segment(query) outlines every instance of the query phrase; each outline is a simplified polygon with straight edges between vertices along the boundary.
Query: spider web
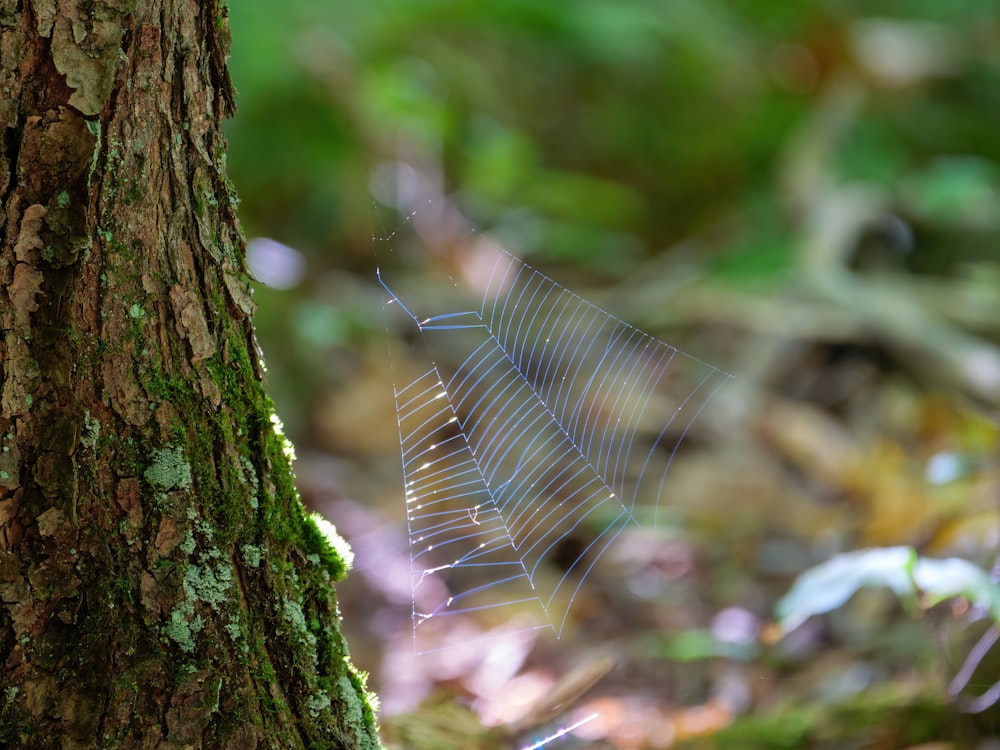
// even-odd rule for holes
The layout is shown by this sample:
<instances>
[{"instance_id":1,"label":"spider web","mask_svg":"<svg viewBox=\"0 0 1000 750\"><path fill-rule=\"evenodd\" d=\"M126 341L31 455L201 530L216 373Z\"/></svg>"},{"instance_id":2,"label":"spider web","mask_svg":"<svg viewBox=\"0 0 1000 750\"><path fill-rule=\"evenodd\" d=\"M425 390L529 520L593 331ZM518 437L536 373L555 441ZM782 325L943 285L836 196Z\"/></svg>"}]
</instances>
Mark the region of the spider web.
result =
<instances>
[{"instance_id":1,"label":"spider web","mask_svg":"<svg viewBox=\"0 0 1000 750\"><path fill-rule=\"evenodd\" d=\"M654 338L588 302L478 234L470 233L459 241L451 237L446 259L438 252L437 264L457 270L442 287L426 279L397 287L383 266L377 280L423 344L430 368L395 389L410 545L415 650L420 653L442 647L436 624L486 609L540 609L542 623L527 627L550 628L559 636L586 575L626 526L644 521L655 524L671 462L694 420L731 375Z\"/></svg>"}]
</instances>

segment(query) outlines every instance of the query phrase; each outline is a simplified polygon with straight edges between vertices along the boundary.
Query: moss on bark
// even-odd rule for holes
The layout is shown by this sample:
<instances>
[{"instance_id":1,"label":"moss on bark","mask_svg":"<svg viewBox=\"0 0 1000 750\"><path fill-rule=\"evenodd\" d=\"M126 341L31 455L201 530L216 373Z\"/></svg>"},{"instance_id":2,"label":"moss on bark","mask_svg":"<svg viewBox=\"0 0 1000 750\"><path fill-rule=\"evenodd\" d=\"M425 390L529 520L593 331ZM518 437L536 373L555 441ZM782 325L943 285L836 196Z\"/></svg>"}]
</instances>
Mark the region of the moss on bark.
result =
<instances>
[{"instance_id":1,"label":"moss on bark","mask_svg":"<svg viewBox=\"0 0 1000 750\"><path fill-rule=\"evenodd\" d=\"M346 653L333 584L347 568L331 541L307 514L295 492L288 447L264 390L234 197L225 174L220 120L233 112L233 93L224 67L228 44L225 7L217 2L29 2L0 13L0 120L6 136L0 159L0 653L0 744L12 747L253 747L365 748L379 745L369 695Z\"/></svg>"}]
</instances>

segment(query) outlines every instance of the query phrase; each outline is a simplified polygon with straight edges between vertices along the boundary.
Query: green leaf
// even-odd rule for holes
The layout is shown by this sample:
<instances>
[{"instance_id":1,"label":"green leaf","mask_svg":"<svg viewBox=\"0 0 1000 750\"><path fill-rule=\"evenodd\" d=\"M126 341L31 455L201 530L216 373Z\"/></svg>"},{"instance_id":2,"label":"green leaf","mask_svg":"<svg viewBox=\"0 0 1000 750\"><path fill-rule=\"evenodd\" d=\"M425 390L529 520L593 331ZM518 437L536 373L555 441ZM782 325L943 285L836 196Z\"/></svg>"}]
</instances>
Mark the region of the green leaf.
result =
<instances>
[{"instance_id":1,"label":"green leaf","mask_svg":"<svg viewBox=\"0 0 1000 750\"><path fill-rule=\"evenodd\" d=\"M799 626L810 616L827 612L842 606L859 589L866 586L886 586L902 597L913 596L914 584L911 573L917 553L910 547L892 547L857 551L838 555L800 575L788 593L777 603L777 614L782 630L787 633Z\"/></svg>"},{"instance_id":2,"label":"green leaf","mask_svg":"<svg viewBox=\"0 0 1000 750\"><path fill-rule=\"evenodd\" d=\"M918 588L929 596L930 605L952 597L960 596L969 600L974 604L988 608L993 619L1000 623L1000 588L991 579L987 572L969 561L959 558L935 559L921 558L917 561L914 571L913 578Z\"/></svg>"},{"instance_id":3,"label":"green leaf","mask_svg":"<svg viewBox=\"0 0 1000 750\"><path fill-rule=\"evenodd\" d=\"M983 569L962 558L938 559L919 557L911 547L893 547L864 550L838 555L800 575L788 593L777 604L777 614L782 630L788 632L799 626L810 616L827 612L841 606L860 588L866 586L886 586L905 599L919 591L927 596L925 607L953 597L963 597L977 605L987 608L995 621L1000 622L1000 589Z\"/></svg>"}]
</instances>

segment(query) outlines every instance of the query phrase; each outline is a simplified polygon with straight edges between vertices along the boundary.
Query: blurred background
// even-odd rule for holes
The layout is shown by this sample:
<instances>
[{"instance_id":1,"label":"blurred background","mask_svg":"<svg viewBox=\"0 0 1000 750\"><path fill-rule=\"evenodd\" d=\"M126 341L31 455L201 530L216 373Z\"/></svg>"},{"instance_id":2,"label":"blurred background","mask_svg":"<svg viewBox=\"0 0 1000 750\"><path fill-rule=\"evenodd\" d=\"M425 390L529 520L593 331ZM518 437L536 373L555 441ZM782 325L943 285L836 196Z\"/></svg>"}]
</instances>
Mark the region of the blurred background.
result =
<instances>
[{"instance_id":1,"label":"blurred background","mask_svg":"<svg viewBox=\"0 0 1000 750\"><path fill-rule=\"evenodd\" d=\"M993 0L760 2L733 0L455 0L285 1L243 0L230 8L239 113L228 125L230 174L240 195L271 392L299 456L296 468L304 500L331 520L354 547L355 571L337 590L354 659L380 696L386 744L419 749L538 747L672 748L1000 748L1000 646L993 647L1000 604L994 573L1000 523L1000 3ZM495 646L415 657L413 651L410 565L389 347L405 358L404 330L383 313L374 253L401 219L429 201L438 202L550 277L630 323L736 376L700 418L669 474L670 522L629 535L587 578L576 608L607 613L599 630L568 627L561 640L524 635ZM916 580L911 556L875 553L903 546L925 560L952 559ZM794 583L808 568L839 564L823 586ZM481 618L464 624L458 639L508 625Z\"/></svg>"}]
</instances>

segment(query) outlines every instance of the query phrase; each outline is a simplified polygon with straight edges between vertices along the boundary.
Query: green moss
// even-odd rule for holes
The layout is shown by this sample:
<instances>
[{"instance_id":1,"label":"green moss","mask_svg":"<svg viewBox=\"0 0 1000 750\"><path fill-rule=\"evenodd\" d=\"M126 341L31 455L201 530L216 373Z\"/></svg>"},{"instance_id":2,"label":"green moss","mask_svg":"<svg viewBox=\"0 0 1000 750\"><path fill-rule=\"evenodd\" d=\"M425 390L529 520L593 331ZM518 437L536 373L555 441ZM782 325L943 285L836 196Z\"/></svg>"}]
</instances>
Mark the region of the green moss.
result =
<instances>
[{"instance_id":1,"label":"green moss","mask_svg":"<svg viewBox=\"0 0 1000 750\"><path fill-rule=\"evenodd\" d=\"M262 521L274 539L281 542L298 543L302 541L305 513L294 484L294 475L291 468L291 455L288 442L280 432L280 420L273 416L269 422L260 426L263 433L265 458L270 465L273 493L269 491L263 494L261 509ZM264 402L269 414L273 415L273 404L265 397Z\"/></svg>"},{"instance_id":2,"label":"green moss","mask_svg":"<svg viewBox=\"0 0 1000 750\"><path fill-rule=\"evenodd\" d=\"M377 694L370 690L367 685L368 673L356 670L350 662L349 657L344 658L348 676L358 695L362 697L363 718L366 725L374 728L376 725L375 715L378 709L379 701Z\"/></svg>"},{"instance_id":3,"label":"green moss","mask_svg":"<svg viewBox=\"0 0 1000 750\"><path fill-rule=\"evenodd\" d=\"M318 513L312 513L305 519L304 528L304 544L309 555L316 556L318 560L330 574L334 580L340 580L345 577L353 562L353 553L347 541L337 532L336 527Z\"/></svg>"},{"instance_id":4,"label":"green moss","mask_svg":"<svg viewBox=\"0 0 1000 750\"><path fill-rule=\"evenodd\" d=\"M336 698L338 716L341 710L340 689L351 686L343 698L360 737L374 738L374 716L361 678L351 671L337 623L336 601L329 582L346 574L351 554L349 548L323 517L309 518L295 487L292 469L293 451L258 378L244 332L225 316L210 314L209 324L220 343L214 355L203 361L204 371L221 393L221 407L206 415L204 398L195 381L168 373L170 369L154 361L142 376L148 392L173 406L168 447L155 452L143 476L154 491L198 487L197 496L163 495L190 507L188 530L179 548L191 563L177 562L185 598L173 608L161 630L165 640L187 654L198 648L198 633L206 627L197 613L207 614L209 606L221 616L218 622L254 671L265 710L296 714L306 721L306 736L319 737L331 721L330 700ZM235 549L252 574L276 600L272 617L247 622L233 605L236 576L231 555ZM291 666L298 678L297 688L287 694L288 703L275 699L268 687L277 678L271 662L277 657L282 671ZM213 309L224 310L229 303L221 289ZM302 565L302 555L315 564ZM174 351L178 359L187 353ZM207 638L201 645L209 651Z\"/></svg>"},{"instance_id":5,"label":"green moss","mask_svg":"<svg viewBox=\"0 0 1000 750\"><path fill-rule=\"evenodd\" d=\"M159 490L164 491L173 489L188 490L192 489L191 469L181 448L174 447L153 450L152 462L145 472L144 477L149 484Z\"/></svg>"},{"instance_id":6,"label":"green moss","mask_svg":"<svg viewBox=\"0 0 1000 750\"><path fill-rule=\"evenodd\" d=\"M209 716L219 711L221 688L223 680L222 675L216 675L209 679L206 687L203 691L204 700L201 706L199 707L201 711L206 712Z\"/></svg>"},{"instance_id":7,"label":"green moss","mask_svg":"<svg viewBox=\"0 0 1000 750\"><path fill-rule=\"evenodd\" d=\"M148 364L152 372L143 384L148 391L162 401L171 403L182 413L191 405L196 403L197 396L191 383L180 377L169 377L162 372L161 364L158 360ZM137 333L141 336L141 327L135 326ZM182 433L186 428L182 423L180 426Z\"/></svg>"},{"instance_id":8,"label":"green moss","mask_svg":"<svg viewBox=\"0 0 1000 750\"><path fill-rule=\"evenodd\" d=\"M219 347L218 352L205 362L205 368L222 395L223 406L215 417L211 417L210 429L185 425L184 432L193 439L192 455L210 457L204 462L193 461L194 478L199 487L211 488L216 491L203 508L215 530L220 543L237 543L251 535L257 536L262 529L255 512L260 506L260 476L249 456L260 454L252 438L260 433L251 426L266 407L262 386L256 381L254 373L245 368L245 342L232 332L224 319L209 324L222 323L221 339L229 338L231 343ZM169 378L155 377L151 389L157 390L182 410L187 403L200 403L202 395L190 392L189 384L174 384ZM222 462L213 457L217 445L237 446L238 455L227 455ZM224 359L222 352L230 356Z\"/></svg>"},{"instance_id":9,"label":"green moss","mask_svg":"<svg viewBox=\"0 0 1000 750\"><path fill-rule=\"evenodd\" d=\"M262 658L259 662L259 670L260 682L263 686L276 680L277 676L273 666L266 658ZM266 656L267 652L267 647L260 635L254 642L254 649L255 653L262 656Z\"/></svg>"}]
</instances>

